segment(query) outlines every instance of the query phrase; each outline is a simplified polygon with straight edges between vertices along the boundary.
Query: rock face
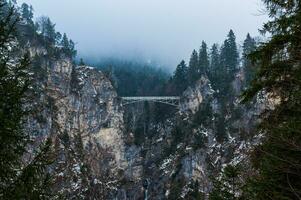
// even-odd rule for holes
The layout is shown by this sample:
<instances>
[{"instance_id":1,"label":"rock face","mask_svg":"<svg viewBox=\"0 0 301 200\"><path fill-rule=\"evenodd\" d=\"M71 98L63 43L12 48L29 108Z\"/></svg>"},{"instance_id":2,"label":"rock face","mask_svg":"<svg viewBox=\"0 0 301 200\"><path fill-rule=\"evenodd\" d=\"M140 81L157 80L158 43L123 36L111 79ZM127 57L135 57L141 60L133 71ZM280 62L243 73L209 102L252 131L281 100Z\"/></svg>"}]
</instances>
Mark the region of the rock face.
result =
<instances>
[{"instance_id":1,"label":"rock face","mask_svg":"<svg viewBox=\"0 0 301 200\"><path fill-rule=\"evenodd\" d=\"M198 185L197 189L206 199L212 187L212 181L211 177L218 177L219 175L228 164L235 166L240 163L244 163L244 176L248 175L248 152L253 146L259 142L260 136L256 136L256 131L257 117L270 103L266 101L264 95L260 96L252 103L248 105L240 105L238 102L238 96L242 87L242 80L236 80L232 83L235 85L237 97L232 98L225 103L222 102L217 92L212 89L210 82L207 78L203 77L194 86L187 89L182 95L179 110L173 110L168 112L173 112L172 116L160 122L156 122L150 121L148 131L136 129L140 120L126 120L126 126L135 127L130 130L136 135L140 133L144 138L139 145L130 143L126 145L129 151L127 152L131 158L131 165L130 169L135 172L135 178L132 182L128 182L120 187L123 192L127 194L126 199L136 199L145 198L146 187L143 188L143 182L147 181L147 197L150 199L176 199L180 197L183 199L189 199L190 192L196 189L194 185ZM141 105L136 105L136 108L128 108L125 112L133 113L130 118L144 118L141 114L146 109ZM222 109L226 109L225 116L222 116ZM221 115L225 120L220 122ZM224 137L220 136L221 131ZM222 131L218 127L222 126Z\"/></svg>"},{"instance_id":2,"label":"rock face","mask_svg":"<svg viewBox=\"0 0 301 200\"><path fill-rule=\"evenodd\" d=\"M123 140L123 113L116 93L110 81L105 77L103 73L91 67L85 66L74 66L67 57L52 59L45 57L47 51L43 49L32 49L31 52L35 66L38 59L39 68L43 70L43 74L39 76L40 71L35 71L35 84L31 93L32 100L31 104L33 112L27 121L26 128L35 138L36 145L47 138L51 138L54 143L57 159L51 168L55 175L55 186L54 190L61 196L78 199L87 197L92 198L105 198L113 194L114 190L117 185L118 179L117 175L127 167L127 163L125 159L125 146Z\"/></svg>"},{"instance_id":3,"label":"rock face","mask_svg":"<svg viewBox=\"0 0 301 200\"><path fill-rule=\"evenodd\" d=\"M234 165L247 158L246 153L258 140L254 133L256 118L264 108L269 106L260 95L254 104L246 106L239 105L236 97L223 104L207 78L203 77L183 93L180 104L179 109L169 108L162 108L155 104L140 104L127 107L122 106L115 90L110 82L103 73L91 67L85 66L75 66L67 57L48 58L46 49L32 48L30 52L34 59L33 68L35 75L35 83L30 94L32 101L29 105L34 112L27 118L26 130L30 132L34 139L36 146L47 138L52 138L57 159L49 169L55 177L55 184L53 189L57 198L78 199L174 199L180 196L183 200L189 198L189 192L195 189L193 185L198 184L197 190L206 198L212 187L210 176L218 176L224 167L229 163ZM234 80L233 85L239 95L241 80ZM171 114L159 121L155 120L161 112ZM221 122L220 119L222 114L225 120ZM222 141L220 134L224 134ZM35 69L37 65L39 70ZM223 109L227 111L222 113Z\"/></svg>"}]
</instances>

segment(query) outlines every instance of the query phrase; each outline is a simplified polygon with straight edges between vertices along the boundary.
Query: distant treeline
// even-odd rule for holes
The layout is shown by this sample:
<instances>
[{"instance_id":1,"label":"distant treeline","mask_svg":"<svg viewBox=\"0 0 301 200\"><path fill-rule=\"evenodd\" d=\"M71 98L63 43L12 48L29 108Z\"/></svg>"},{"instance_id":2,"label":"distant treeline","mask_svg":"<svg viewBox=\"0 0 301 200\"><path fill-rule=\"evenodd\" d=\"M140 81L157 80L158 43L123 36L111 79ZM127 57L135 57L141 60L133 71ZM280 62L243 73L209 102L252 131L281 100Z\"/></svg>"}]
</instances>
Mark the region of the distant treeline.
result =
<instances>
[{"instance_id":1,"label":"distant treeline","mask_svg":"<svg viewBox=\"0 0 301 200\"><path fill-rule=\"evenodd\" d=\"M21 42L21 45L26 45L29 40L31 44L37 44L42 45L47 48L48 52L53 55L59 55L63 52L67 57L75 58L77 52L75 49L75 44L72 40L67 37L66 33L63 34L55 30L55 24L51 21L49 17L45 16L40 17L34 22L34 11L33 7L25 3L23 3L19 9L18 16L19 14L21 20L18 24L19 42Z\"/></svg>"},{"instance_id":2,"label":"distant treeline","mask_svg":"<svg viewBox=\"0 0 301 200\"><path fill-rule=\"evenodd\" d=\"M115 60L114 59L108 60L94 64L108 75L112 81L118 92L122 96L155 95L181 95L186 88L193 85L197 80L204 76L210 79L212 84L213 89L217 90L222 94L227 94L231 88L230 84L234 79L236 74L240 73L242 77L244 87L248 86L255 72L255 68L250 61L247 56L250 52L254 50L256 46L256 41L248 33L243 44L242 52L239 53L234 32L231 29L226 39L222 45L215 44L209 49L205 41L204 40L200 46L199 51L193 50L191 57L187 65L183 59L179 64L172 75L160 68L147 64L141 64L141 62L134 62ZM80 63L84 64L83 60L81 59Z\"/></svg>"}]
</instances>

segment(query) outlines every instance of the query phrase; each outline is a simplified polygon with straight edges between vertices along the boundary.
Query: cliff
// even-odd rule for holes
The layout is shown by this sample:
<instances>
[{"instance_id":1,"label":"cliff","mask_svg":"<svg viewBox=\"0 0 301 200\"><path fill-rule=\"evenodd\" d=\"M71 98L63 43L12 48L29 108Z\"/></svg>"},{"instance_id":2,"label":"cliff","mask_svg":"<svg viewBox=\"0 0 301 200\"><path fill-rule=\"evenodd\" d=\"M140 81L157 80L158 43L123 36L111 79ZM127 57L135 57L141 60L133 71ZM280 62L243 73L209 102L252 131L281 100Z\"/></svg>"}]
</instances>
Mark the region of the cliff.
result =
<instances>
[{"instance_id":1,"label":"cliff","mask_svg":"<svg viewBox=\"0 0 301 200\"><path fill-rule=\"evenodd\" d=\"M32 112L27 120L26 129L32 136L35 143L30 149L33 153L35 147L47 138L53 140L56 157L54 164L50 166L50 170L55 177L55 182L53 190L57 192L57 197L74 198L78 199L90 196L92 198L105 198L104 193L109 196L114 191L118 184L119 178L117 175L126 168L127 164L124 158L123 126L123 112L115 90L109 80L105 77L103 73L89 66L75 66L69 58L64 56L57 58L50 57L46 49L40 48L32 47L30 52L33 59L32 68L34 75L34 84L30 93L31 99L30 105Z\"/></svg>"},{"instance_id":2,"label":"cliff","mask_svg":"<svg viewBox=\"0 0 301 200\"><path fill-rule=\"evenodd\" d=\"M179 197L186 199L190 197L192 191L196 191L206 199L212 188L213 181L212 177L218 177L228 164L235 166L248 159L247 153L260 138L255 129L257 121L255 120L260 113L271 104L263 93L252 103L248 105L240 105L238 96L241 87L241 82L238 78L232 83L237 95L230 99L222 100L218 92L213 90L210 81L203 76L194 86L189 87L183 94L178 108L167 107L153 103L135 104L131 106L122 106L117 94L111 83L102 72L88 66L76 66L69 58L62 55L56 58L49 56L46 49L32 47L30 52L33 59L32 68L34 76L34 84L30 93L31 101L28 105L33 111L27 120L25 129L31 133L34 144L28 149L33 153L36 146L49 137L53 141L56 158L49 170L54 177L54 185L52 189L55 193L55 198L80 199L144 199L173 199ZM245 170L242 176L248 176L247 162L243 162ZM163 111L164 117L160 118Z\"/></svg>"}]
</instances>

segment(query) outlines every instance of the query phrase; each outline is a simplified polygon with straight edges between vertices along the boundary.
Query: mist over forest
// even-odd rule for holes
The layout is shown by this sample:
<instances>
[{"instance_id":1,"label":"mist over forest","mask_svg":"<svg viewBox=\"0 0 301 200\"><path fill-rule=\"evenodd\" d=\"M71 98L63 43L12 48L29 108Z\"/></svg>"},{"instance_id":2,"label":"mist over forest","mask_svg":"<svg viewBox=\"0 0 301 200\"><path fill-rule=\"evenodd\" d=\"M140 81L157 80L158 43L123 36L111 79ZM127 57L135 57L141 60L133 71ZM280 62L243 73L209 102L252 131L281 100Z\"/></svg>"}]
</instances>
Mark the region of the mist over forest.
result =
<instances>
[{"instance_id":1,"label":"mist over forest","mask_svg":"<svg viewBox=\"0 0 301 200\"><path fill-rule=\"evenodd\" d=\"M58 0L47 1L32 0L20 1L19 4L25 2L32 5L35 11L35 18L45 15L50 17L56 25L57 30L65 32L75 41L78 52L78 57L91 60L100 61L103 59L112 58L130 61L139 61L145 63L151 62L166 68L171 72L182 59L188 60L192 49L198 49L203 39L210 46L215 43L220 43L232 28L236 34L238 43L242 43L247 33L249 33L253 36L258 36L258 29L261 28L263 22L267 20L267 16L260 0L196 0L180 1L168 0L162 1L158 0L148 1L130 0L124 1L120 0L114 1L97 0L77 1L66 0L62 1ZM239 5L239 9L235 8Z\"/></svg>"}]
</instances>

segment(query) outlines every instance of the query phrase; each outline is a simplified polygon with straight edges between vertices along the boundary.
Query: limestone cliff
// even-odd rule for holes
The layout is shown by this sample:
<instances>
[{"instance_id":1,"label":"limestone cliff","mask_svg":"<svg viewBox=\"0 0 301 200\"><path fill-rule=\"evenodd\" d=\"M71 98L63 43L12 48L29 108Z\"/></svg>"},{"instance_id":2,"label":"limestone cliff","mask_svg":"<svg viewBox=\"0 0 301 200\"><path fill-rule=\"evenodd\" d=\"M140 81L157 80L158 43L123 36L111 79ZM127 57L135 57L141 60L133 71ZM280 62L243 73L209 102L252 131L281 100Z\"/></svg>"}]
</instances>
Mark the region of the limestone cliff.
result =
<instances>
[{"instance_id":1,"label":"limestone cliff","mask_svg":"<svg viewBox=\"0 0 301 200\"><path fill-rule=\"evenodd\" d=\"M68 57L52 58L48 56L46 49L40 48L31 48L31 55L33 59L32 67L34 72L34 84L30 94L32 100L30 104L32 112L27 121L26 128L33 137L36 145L50 137L53 141L56 155L56 160L50 169L55 177L54 191L57 191L57 197L73 198L77 199L92 198L100 198L104 199L113 194L121 178L117 175L127 167L127 162L125 161L123 135L123 114L117 94L112 85L102 72L88 66L75 66Z\"/></svg>"},{"instance_id":2,"label":"limestone cliff","mask_svg":"<svg viewBox=\"0 0 301 200\"><path fill-rule=\"evenodd\" d=\"M237 95L223 103L218 92L213 90L210 82L207 78L203 77L183 93L178 108L166 107L161 107L154 103L123 106L113 86L103 73L89 66L76 66L69 58L62 55L55 57L49 56L47 50L39 47L32 48L30 52L33 59L32 68L34 76L34 84L30 90L31 101L28 106L31 107L32 112L27 121L25 129L31 133L34 143L33 148L48 138L52 139L56 156L55 162L49 167L49 171L54 175L55 181L53 188L56 198L79 199L144 199L173 199L177 196L183 199L189 198L189 193L196 188L195 184L198 184L197 190L206 198L212 187L212 176L218 177L220 173L227 164L236 164L247 159L247 153L260 139L255 130L257 116L272 103L265 101L266 95L262 94L250 105L240 105L238 95L241 88L241 81L237 79L232 83ZM165 113L163 118L158 121L158 116ZM28 149L33 152L34 148Z\"/></svg>"}]
</instances>

